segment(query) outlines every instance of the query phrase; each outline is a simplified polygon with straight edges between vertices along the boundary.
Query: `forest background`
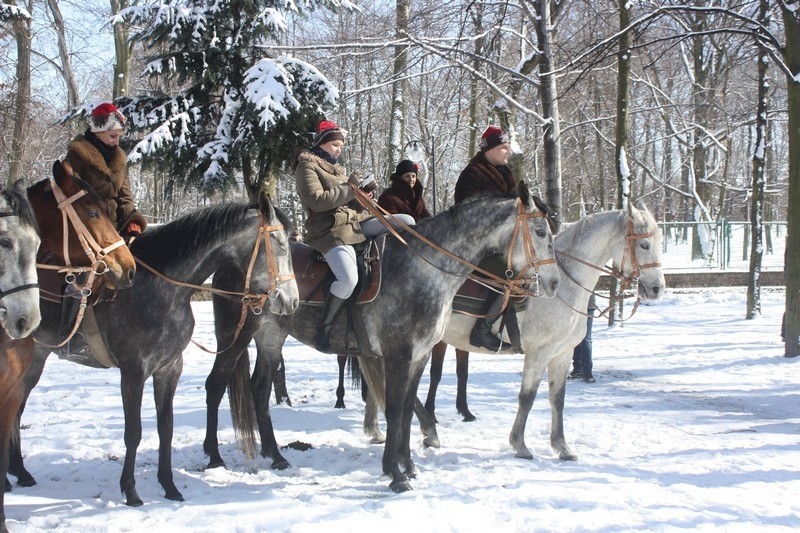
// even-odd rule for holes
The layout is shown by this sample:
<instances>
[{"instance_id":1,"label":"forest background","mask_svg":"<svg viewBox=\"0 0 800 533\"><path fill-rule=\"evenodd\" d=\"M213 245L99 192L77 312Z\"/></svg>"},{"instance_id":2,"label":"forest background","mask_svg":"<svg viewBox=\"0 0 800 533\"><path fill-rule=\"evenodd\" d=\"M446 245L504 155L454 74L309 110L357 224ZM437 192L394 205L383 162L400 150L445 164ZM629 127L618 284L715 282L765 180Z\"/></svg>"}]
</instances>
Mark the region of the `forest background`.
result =
<instances>
[{"instance_id":1,"label":"forest background","mask_svg":"<svg viewBox=\"0 0 800 533\"><path fill-rule=\"evenodd\" d=\"M32 183L48 176L52 160L63 156L67 141L86 127L83 119L95 104L113 98L130 120L125 144L137 206L154 222L165 222L205 204L252 198L266 188L300 226L303 215L293 188L292 161L321 117L332 118L350 132L343 165L377 175L385 186L395 164L404 157L420 161L428 208L435 213L450 206L456 178L476 149L477 139L487 124L499 124L514 137L514 172L551 205L561 221L573 221L590 212L623 207L628 199L644 201L660 220L709 223L722 219L750 221L752 238L748 317L760 312L758 280L764 220L787 221L786 265L800 261L800 210L789 208L800 200L800 0L719 1L473 0L174 0L166 2L118 0L3 0L0 16L0 167L10 181L21 177ZM786 268L786 355L800 355L800 271ZM701 224L689 234L697 258L712 253Z\"/></svg>"}]
</instances>

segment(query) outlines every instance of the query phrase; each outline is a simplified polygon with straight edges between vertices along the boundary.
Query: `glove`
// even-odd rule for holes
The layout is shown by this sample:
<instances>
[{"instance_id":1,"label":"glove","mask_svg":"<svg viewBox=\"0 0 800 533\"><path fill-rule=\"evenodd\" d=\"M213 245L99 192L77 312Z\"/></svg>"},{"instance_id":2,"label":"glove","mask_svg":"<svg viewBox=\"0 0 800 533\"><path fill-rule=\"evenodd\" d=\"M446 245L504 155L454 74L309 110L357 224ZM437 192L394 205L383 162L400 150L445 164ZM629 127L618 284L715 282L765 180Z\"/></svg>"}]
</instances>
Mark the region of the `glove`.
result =
<instances>
[{"instance_id":1,"label":"glove","mask_svg":"<svg viewBox=\"0 0 800 533\"><path fill-rule=\"evenodd\" d=\"M349 183L350 183L358 187L363 178L363 174L359 171L355 171L350 174L348 179Z\"/></svg>"},{"instance_id":2,"label":"glove","mask_svg":"<svg viewBox=\"0 0 800 533\"><path fill-rule=\"evenodd\" d=\"M142 231L141 225L135 222L131 222L126 226L125 231L126 234L132 236L137 236L141 235Z\"/></svg>"}]
</instances>

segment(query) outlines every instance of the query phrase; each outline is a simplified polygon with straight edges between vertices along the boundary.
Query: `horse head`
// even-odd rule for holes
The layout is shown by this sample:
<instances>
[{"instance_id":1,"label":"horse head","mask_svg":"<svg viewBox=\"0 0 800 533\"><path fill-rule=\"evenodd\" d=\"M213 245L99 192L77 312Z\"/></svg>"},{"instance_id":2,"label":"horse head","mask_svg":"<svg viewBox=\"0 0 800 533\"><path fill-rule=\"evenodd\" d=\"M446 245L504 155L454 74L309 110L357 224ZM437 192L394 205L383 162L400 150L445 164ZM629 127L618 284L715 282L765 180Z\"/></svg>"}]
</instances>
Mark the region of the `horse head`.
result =
<instances>
[{"instance_id":1,"label":"horse head","mask_svg":"<svg viewBox=\"0 0 800 533\"><path fill-rule=\"evenodd\" d=\"M527 230L523 231L519 244L525 254L515 253L520 264L515 264L514 270L522 272L523 277L530 277L532 268L538 289L548 298L554 297L560 283L560 273L555 258L553 239L553 222L549 216L549 210L546 204L538 197L531 195L525 182L521 181L518 187L520 207L518 217L519 221L526 221Z\"/></svg>"},{"instance_id":2,"label":"horse head","mask_svg":"<svg viewBox=\"0 0 800 533\"><path fill-rule=\"evenodd\" d=\"M639 203L642 209L634 207L630 202L625 211L626 236L624 245L620 244L614 254L614 269L621 273L623 286L638 284L638 295L645 300L657 300L662 296L665 288L665 280L661 264L662 235L656 220L643 203Z\"/></svg>"},{"instance_id":3,"label":"horse head","mask_svg":"<svg viewBox=\"0 0 800 533\"><path fill-rule=\"evenodd\" d=\"M40 319L38 280L36 269L36 255L40 242L37 225L31 206L25 196L25 192L22 182L18 180L11 188L4 188L0 193L0 323L8 336L15 339L25 337L38 327Z\"/></svg>"},{"instance_id":4,"label":"horse head","mask_svg":"<svg viewBox=\"0 0 800 533\"><path fill-rule=\"evenodd\" d=\"M51 253L62 264L93 268L98 275L105 274L105 284L110 288L124 289L132 285L136 270L135 260L109 218L106 205L93 188L77 176L67 162L55 161L53 167L53 179L40 181L28 189L28 197L32 205L41 231L42 241L41 251ZM64 236L65 224L67 228L66 242Z\"/></svg>"},{"instance_id":5,"label":"horse head","mask_svg":"<svg viewBox=\"0 0 800 533\"><path fill-rule=\"evenodd\" d=\"M299 303L299 291L294 277L292 260L288 236L290 235L293 226L288 218L281 212L275 209L268 195L262 191L258 200L258 209L264 221L262 228L265 240L265 260L267 265L269 304L269 311L276 314L292 314L297 310Z\"/></svg>"}]
</instances>

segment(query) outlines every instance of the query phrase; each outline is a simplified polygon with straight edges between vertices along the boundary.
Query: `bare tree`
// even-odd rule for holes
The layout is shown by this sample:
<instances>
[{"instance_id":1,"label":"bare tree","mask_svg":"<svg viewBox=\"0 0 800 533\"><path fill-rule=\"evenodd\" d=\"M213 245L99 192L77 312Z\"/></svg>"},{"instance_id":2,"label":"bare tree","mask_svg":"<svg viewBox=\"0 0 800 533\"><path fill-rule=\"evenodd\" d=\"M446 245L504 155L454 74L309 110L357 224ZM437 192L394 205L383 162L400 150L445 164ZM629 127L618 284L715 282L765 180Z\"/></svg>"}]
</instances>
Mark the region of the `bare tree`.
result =
<instances>
[{"instance_id":1,"label":"bare tree","mask_svg":"<svg viewBox=\"0 0 800 533\"><path fill-rule=\"evenodd\" d=\"M9 158L8 182L12 183L23 176L25 170L23 164L25 156L25 149L28 140L27 135L28 130L31 92L31 29L32 19L30 14L33 10L33 0L28 0L24 7L26 11L11 18L17 53L16 74L16 89L13 133ZM4 4L11 6L18 7L16 0L3 0Z\"/></svg>"}]
</instances>

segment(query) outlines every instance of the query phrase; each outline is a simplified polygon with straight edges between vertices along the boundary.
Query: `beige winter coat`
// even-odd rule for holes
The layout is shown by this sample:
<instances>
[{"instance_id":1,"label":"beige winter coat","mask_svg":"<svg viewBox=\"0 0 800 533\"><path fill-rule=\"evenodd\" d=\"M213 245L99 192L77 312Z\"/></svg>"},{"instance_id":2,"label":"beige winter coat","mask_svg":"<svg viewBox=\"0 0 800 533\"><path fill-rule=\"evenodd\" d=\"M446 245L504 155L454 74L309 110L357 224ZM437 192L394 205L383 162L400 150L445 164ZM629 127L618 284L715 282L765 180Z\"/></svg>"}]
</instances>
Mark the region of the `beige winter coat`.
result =
<instances>
[{"instance_id":1,"label":"beige winter coat","mask_svg":"<svg viewBox=\"0 0 800 533\"><path fill-rule=\"evenodd\" d=\"M335 246L356 244L366 241L359 223L371 217L368 213L361 211L354 199L354 195L348 184L348 178L342 166L332 164L307 150L298 156L298 163L294 174L297 191L306 210L307 218L305 224L306 233L304 242L324 254Z\"/></svg>"}]
</instances>

